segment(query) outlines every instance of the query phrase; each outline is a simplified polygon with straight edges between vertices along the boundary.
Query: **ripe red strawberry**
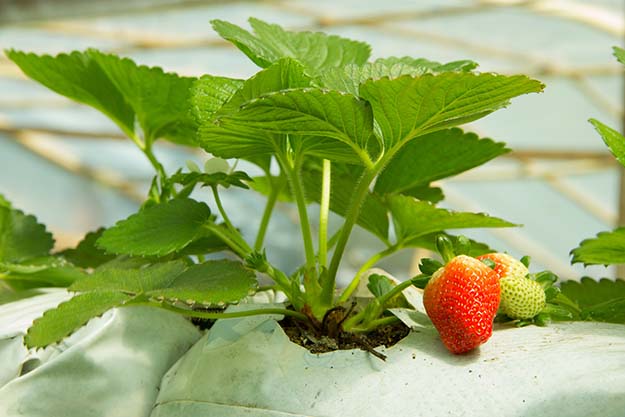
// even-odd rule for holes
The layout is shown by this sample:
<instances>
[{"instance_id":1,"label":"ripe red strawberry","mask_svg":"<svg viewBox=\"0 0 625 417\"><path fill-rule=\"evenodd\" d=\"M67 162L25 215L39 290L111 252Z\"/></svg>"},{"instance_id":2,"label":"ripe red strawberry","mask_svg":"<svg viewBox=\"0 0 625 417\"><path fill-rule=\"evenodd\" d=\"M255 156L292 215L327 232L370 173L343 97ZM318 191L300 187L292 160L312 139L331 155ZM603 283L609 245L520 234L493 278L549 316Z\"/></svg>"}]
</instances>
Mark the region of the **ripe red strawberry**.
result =
<instances>
[{"instance_id":1,"label":"ripe red strawberry","mask_svg":"<svg viewBox=\"0 0 625 417\"><path fill-rule=\"evenodd\" d=\"M501 253L490 253L492 254L481 255L476 259L489 259L495 263L495 271L500 278L501 296L500 310L512 319L531 319L543 310L546 304L546 296L543 287L536 281L527 277L529 273L528 268L518 260L509 255Z\"/></svg>"},{"instance_id":2,"label":"ripe red strawberry","mask_svg":"<svg viewBox=\"0 0 625 417\"><path fill-rule=\"evenodd\" d=\"M470 351L488 340L492 334L493 321L500 303L500 292L499 279L495 271L477 259L463 255L455 257L433 274L424 291L424 303L427 313L440 335L442 342L451 352L458 354Z\"/></svg>"}]
</instances>

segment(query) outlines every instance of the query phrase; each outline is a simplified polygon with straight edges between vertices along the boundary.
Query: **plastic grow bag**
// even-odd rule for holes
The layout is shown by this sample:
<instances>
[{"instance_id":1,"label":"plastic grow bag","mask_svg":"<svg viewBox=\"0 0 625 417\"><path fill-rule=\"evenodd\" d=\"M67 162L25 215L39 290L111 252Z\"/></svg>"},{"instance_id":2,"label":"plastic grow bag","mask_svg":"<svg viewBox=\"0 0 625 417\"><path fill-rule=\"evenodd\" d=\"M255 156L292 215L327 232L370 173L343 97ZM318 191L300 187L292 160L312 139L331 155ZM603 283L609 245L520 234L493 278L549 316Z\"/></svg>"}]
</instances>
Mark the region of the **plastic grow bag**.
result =
<instances>
[{"instance_id":1,"label":"plastic grow bag","mask_svg":"<svg viewBox=\"0 0 625 417\"><path fill-rule=\"evenodd\" d=\"M0 308L0 400L0 417L99 417L148 416L152 408L162 376L173 363L202 335L188 320L173 313L149 307L129 307L112 310L95 319L59 344L39 351L27 351L22 344L22 336L33 319L70 296L64 291L9 304ZM21 310L26 312L17 325L10 322Z\"/></svg>"},{"instance_id":2,"label":"plastic grow bag","mask_svg":"<svg viewBox=\"0 0 625 417\"><path fill-rule=\"evenodd\" d=\"M379 350L388 357L385 362L361 350L338 351L316 355L291 342L273 318L253 318L221 320L173 366L165 376L151 417L217 416L222 417L275 417L298 416L329 417L484 416L506 416L621 417L625 415L625 326L596 323L562 323L543 328L532 326L522 328L498 327L489 342L471 353L459 356L452 355L443 347L434 328L423 326L393 347Z\"/></svg>"}]
</instances>

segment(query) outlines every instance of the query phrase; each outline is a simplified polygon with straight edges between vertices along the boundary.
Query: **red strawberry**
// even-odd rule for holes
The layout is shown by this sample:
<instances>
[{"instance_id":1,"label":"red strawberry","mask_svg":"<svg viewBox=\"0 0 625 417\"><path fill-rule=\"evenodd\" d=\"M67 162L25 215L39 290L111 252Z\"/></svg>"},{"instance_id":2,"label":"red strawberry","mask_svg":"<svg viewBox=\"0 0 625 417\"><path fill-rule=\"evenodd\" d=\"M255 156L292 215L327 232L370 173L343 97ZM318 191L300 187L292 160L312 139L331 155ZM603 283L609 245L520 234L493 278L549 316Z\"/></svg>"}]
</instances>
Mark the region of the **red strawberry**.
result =
<instances>
[{"instance_id":1,"label":"red strawberry","mask_svg":"<svg viewBox=\"0 0 625 417\"><path fill-rule=\"evenodd\" d=\"M477 259L463 255L459 255L450 260L447 264L434 273L424 291L424 303L427 313L440 335L442 342L452 353L459 354L467 352L477 347L488 340L492 333L493 321L500 303L500 292L499 279L495 271Z\"/></svg>"}]
</instances>

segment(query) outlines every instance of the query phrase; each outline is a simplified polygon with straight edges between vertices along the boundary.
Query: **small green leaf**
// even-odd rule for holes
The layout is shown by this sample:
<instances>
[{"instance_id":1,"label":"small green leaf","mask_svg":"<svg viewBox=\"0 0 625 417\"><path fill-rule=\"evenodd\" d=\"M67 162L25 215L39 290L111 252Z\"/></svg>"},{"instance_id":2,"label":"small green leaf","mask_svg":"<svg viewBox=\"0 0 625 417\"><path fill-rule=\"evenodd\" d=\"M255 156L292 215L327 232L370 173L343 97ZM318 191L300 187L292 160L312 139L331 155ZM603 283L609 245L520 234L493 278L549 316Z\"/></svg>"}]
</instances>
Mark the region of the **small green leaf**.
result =
<instances>
[{"instance_id":1,"label":"small green leaf","mask_svg":"<svg viewBox=\"0 0 625 417\"><path fill-rule=\"evenodd\" d=\"M115 86L90 53L76 51L69 54L60 54L54 57L49 55L39 55L12 50L7 50L6 54L26 75L59 94L84 104L94 107L109 117L129 136L134 136L134 112L121 93Z\"/></svg>"},{"instance_id":2,"label":"small green leaf","mask_svg":"<svg viewBox=\"0 0 625 417\"><path fill-rule=\"evenodd\" d=\"M86 275L82 269L74 266L62 258L49 256L38 258L31 258L16 264L0 264L0 271L7 271L1 279L15 290L25 290L33 288L50 287L66 287L79 280L83 279Z\"/></svg>"},{"instance_id":3,"label":"small green leaf","mask_svg":"<svg viewBox=\"0 0 625 417\"><path fill-rule=\"evenodd\" d=\"M615 46L613 48L613 54L621 64L625 64L625 50L619 47Z\"/></svg>"},{"instance_id":4,"label":"small green leaf","mask_svg":"<svg viewBox=\"0 0 625 417\"><path fill-rule=\"evenodd\" d=\"M294 32L286 31L278 25L268 23L250 17L249 21L255 33L255 35L233 24L219 20L211 21L214 30L223 38L234 44L254 62L261 67L267 67L281 58L290 57L298 60L304 65L311 75L315 75L328 68L339 67L352 63L361 64L366 62L370 53L370 47L365 43L317 32Z\"/></svg>"},{"instance_id":5,"label":"small green leaf","mask_svg":"<svg viewBox=\"0 0 625 417\"><path fill-rule=\"evenodd\" d=\"M163 256L182 249L193 241L207 234L202 225L210 221L210 210L206 204L189 199L174 199L167 202L151 206L119 222L114 226L106 230L98 240L97 245L110 253L140 256Z\"/></svg>"},{"instance_id":6,"label":"small green leaf","mask_svg":"<svg viewBox=\"0 0 625 417\"><path fill-rule=\"evenodd\" d=\"M419 77L405 76L394 79L385 78L366 82L360 86L360 95L372 105L375 119L380 128L385 145L389 148L397 144L434 131L456 126L476 120L508 104L510 99L523 94L542 91L544 86L539 82L523 76L506 76L487 73L482 74L447 72L442 74L432 75L427 74Z\"/></svg>"},{"instance_id":7,"label":"small green leaf","mask_svg":"<svg viewBox=\"0 0 625 417\"><path fill-rule=\"evenodd\" d=\"M437 187L433 187L429 185L418 185L402 191L401 194L413 197L419 200L427 201L434 204L438 203L444 199L444 194L441 188Z\"/></svg>"},{"instance_id":8,"label":"small green leaf","mask_svg":"<svg viewBox=\"0 0 625 417\"><path fill-rule=\"evenodd\" d=\"M601 136L604 142L621 165L625 166L625 138L622 134L599 121L595 119L590 119L589 121Z\"/></svg>"},{"instance_id":9,"label":"small green leaf","mask_svg":"<svg viewBox=\"0 0 625 417\"><path fill-rule=\"evenodd\" d=\"M191 93L192 111L199 123L212 122L215 112L221 108L244 84L243 80L208 75L204 75L193 84Z\"/></svg>"},{"instance_id":10,"label":"small green leaf","mask_svg":"<svg viewBox=\"0 0 625 417\"><path fill-rule=\"evenodd\" d=\"M54 244L53 236L46 229L44 225L40 224L34 216L24 214L21 210L12 209L3 205L0 208L0 262L9 263L18 263L26 259L44 256L48 255Z\"/></svg>"},{"instance_id":11,"label":"small green leaf","mask_svg":"<svg viewBox=\"0 0 625 417\"><path fill-rule=\"evenodd\" d=\"M253 181L244 171L237 171L229 174L224 172L217 172L210 174L206 173L194 172L183 173L179 172L173 175L169 179L169 181L174 184L180 184L186 187L190 185L200 184L203 186L220 186L226 188L233 186L248 189L249 187L244 181L249 182Z\"/></svg>"},{"instance_id":12,"label":"small green leaf","mask_svg":"<svg viewBox=\"0 0 625 417\"><path fill-rule=\"evenodd\" d=\"M58 342L85 324L92 318L100 315L112 308L123 304L133 297L117 292L93 292L78 295L67 301L62 303L56 308L46 311L43 316L35 320L24 337L24 342L28 348L42 348L52 344Z\"/></svg>"},{"instance_id":13,"label":"small green leaf","mask_svg":"<svg viewBox=\"0 0 625 417\"><path fill-rule=\"evenodd\" d=\"M181 261L171 261L173 262L160 263L132 269L111 267L97 270L90 276L74 283L69 289L73 291L85 292L86 291L116 291L136 295L145 293L154 290L168 287L175 279L179 275L185 270L185 264Z\"/></svg>"},{"instance_id":14,"label":"small green leaf","mask_svg":"<svg viewBox=\"0 0 625 417\"><path fill-rule=\"evenodd\" d=\"M404 246L409 246L427 249L433 252L437 250L435 242L437 237L441 232L435 232L410 239L410 241L404 243ZM494 249L493 249L484 243L469 239L470 244L470 248L465 254L472 257L477 257L477 256L489 253L498 252ZM452 241L454 248L458 246L458 236L454 236L446 233L444 235Z\"/></svg>"},{"instance_id":15,"label":"small green leaf","mask_svg":"<svg viewBox=\"0 0 625 417\"><path fill-rule=\"evenodd\" d=\"M481 139L473 133L465 133L459 129L455 128L439 131L416 138L404 146L396 155L376 180L375 191L379 193L401 193L416 186L428 184L433 181L450 177L483 164L488 161L509 151L503 143L494 142L490 139Z\"/></svg>"},{"instance_id":16,"label":"small green leaf","mask_svg":"<svg viewBox=\"0 0 625 417\"><path fill-rule=\"evenodd\" d=\"M369 275L367 287L376 298L379 298L391 291L396 285L396 284L387 277L383 275L375 274ZM399 293L394 296L385 303L384 308L412 308L402 293Z\"/></svg>"},{"instance_id":17,"label":"small green leaf","mask_svg":"<svg viewBox=\"0 0 625 417\"><path fill-rule=\"evenodd\" d=\"M619 228L611 232L602 232L598 234L596 238L583 240L578 247L570 252L573 256L572 263L582 263L585 265L590 265L601 264L605 265L616 264L621 264L625 263L625 228Z\"/></svg>"},{"instance_id":18,"label":"small green leaf","mask_svg":"<svg viewBox=\"0 0 625 417\"><path fill-rule=\"evenodd\" d=\"M148 291L146 294L152 297L179 300L210 305L221 305L238 301L245 297L256 288L257 282L254 272L246 268L239 262L221 260L219 261L210 261L190 267L183 273L179 275L165 288Z\"/></svg>"},{"instance_id":19,"label":"small green leaf","mask_svg":"<svg viewBox=\"0 0 625 417\"><path fill-rule=\"evenodd\" d=\"M444 209L438 208L427 202L419 201L411 197L400 195L389 196L389 205L392 215L398 241L410 245L412 240L437 231L452 229L491 227L511 227L516 225L504 220L479 213L454 212Z\"/></svg>"},{"instance_id":20,"label":"small green leaf","mask_svg":"<svg viewBox=\"0 0 625 417\"><path fill-rule=\"evenodd\" d=\"M96 246L96 242L105 230L103 227L95 231L87 233L83 239L79 243L76 248L68 249L58 253L58 254L77 266L84 268L94 268L113 259L116 256L108 254L104 251Z\"/></svg>"}]
</instances>

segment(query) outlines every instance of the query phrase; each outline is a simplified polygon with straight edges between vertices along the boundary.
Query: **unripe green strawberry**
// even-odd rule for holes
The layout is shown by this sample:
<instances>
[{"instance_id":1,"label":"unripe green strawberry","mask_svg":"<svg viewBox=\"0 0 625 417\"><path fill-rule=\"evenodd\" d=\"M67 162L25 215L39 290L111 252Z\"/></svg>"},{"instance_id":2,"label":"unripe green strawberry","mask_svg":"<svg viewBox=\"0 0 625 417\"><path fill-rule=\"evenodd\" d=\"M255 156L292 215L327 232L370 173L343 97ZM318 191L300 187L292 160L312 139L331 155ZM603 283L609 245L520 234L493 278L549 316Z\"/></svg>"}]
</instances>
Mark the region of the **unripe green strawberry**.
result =
<instances>
[{"instance_id":1,"label":"unripe green strawberry","mask_svg":"<svg viewBox=\"0 0 625 417\"><path fill-rule=\"evenodd\" d=\"M501 300L500 309L509 317L515 319L530 319L537 315L546 305L546 296L543 288L538 282L526 277L508 277L500 280L501 292Z\"/></svg>"},{"instance_id":2,"label":"unripe green strawberry","mask_svg":"<svg viewBox=\"0 0 625 417\"><path fill-rule=\"evenodd\" d=\"M455 257L434 273L424 290L424 297L423 301L428 315L437 329L444 344L451 352L458 354L470 351L488 340L492 333L493 322L500 300L500 292L499 279L495 271L476 259L463 255Z\"/></svg>"},{"instance_id":3,"label":"unripe green strawberry","mask_svg":"<svg viewBox=\"0 0 625 417\"><path fill-rule=\"evenodd\" d=\"M495 271L500 278L501 294L500 310L512 319L530 319L537 315L546 305L546 296L543 287L537 282L527 277L529 273L528 269L519 261L509 255L501 253L492 253L479 256L478 259L489 259L495 262Z\"/></svg>"}]
</instances>

